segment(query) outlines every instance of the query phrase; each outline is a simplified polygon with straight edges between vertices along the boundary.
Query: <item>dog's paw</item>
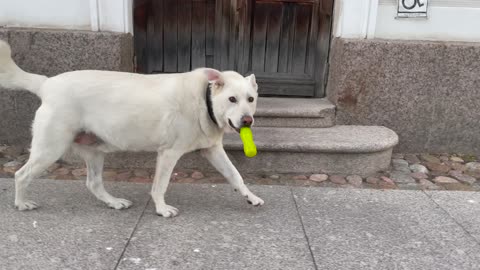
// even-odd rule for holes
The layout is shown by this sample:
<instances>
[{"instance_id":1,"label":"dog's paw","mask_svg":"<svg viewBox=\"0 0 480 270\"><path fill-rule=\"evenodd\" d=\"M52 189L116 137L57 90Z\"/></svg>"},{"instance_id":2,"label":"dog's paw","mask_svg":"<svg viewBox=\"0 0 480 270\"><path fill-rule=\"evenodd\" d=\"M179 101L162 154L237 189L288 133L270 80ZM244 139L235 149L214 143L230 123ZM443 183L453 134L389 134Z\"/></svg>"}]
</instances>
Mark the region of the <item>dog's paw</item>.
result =
<instances>
[{"instance_id":1,"label":"dog's paw","mask_svg":"<svg viewBox=\"0 0 480 270\"><path fill-rule=\"evenodd\" d=\"M253 205L254 206L261 206L265 203L264 202L263 200L252 193L250 193L244 196L247 198L248 203Z\"/></svg>"},{"instance_id":2,"label":"dog's paw","mask_svg":"<svg viewBox=\"0 0 480 270\"><path fill-rule=\"evenodd\" d=\"M32 210L37 208L38 206L38 204L32 201L24 201L20 202L16 202L15 204L15 207L20 211Z\"/></svg>"},{"instance_id":3,"label":"dog's paw","mask_svg":"<svg viewBox=\"0 0 480 270\"><path fill-rule=\"evenodd\" d=\"M157 214L167 218L172 217L174 217L178 215L179 211L178 209L172 206L168 205L164 205L162 206L157 206L156 208L156 212Z\"/></svg>"},{"instance_id":4,"label":"dog's paw","mask_svg":"<svg viewBox=\"0 0 480 270\"><path fill-rule=\"evenodd\" d=\"M108 206L117 210L124 209L125 209L129 208L132 204L132 202L128 200L119 198L117 198L107 203Z\"/></svg>"}]
</instances>

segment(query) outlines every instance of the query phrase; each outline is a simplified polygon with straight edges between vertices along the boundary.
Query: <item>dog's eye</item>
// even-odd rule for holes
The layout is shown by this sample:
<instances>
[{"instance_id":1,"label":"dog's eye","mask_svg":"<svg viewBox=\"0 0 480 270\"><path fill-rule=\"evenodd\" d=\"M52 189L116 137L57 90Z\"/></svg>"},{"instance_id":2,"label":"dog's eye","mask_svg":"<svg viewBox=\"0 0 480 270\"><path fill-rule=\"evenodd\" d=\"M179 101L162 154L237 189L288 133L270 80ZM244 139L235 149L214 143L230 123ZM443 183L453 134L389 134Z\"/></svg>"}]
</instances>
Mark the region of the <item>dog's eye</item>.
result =
<instances>
[{"instance_id":1,"label":"dog's eye","mask_svg":"<svg viewBox=\"0 0 480 270\"><path fill-rule=\"evenodd\" d=\"M236 98L232 96L233 97L229 97L229 101L233 103L236 103L237 101L237 99Z\"/></svg>"},{"instance_id":2,"label":"dog's eye","mask_svg":"<svg viewBox=\"0 0 480 270\"><path fill-rule=\"evenodd\" d=\"M254 100L254 98L253 97L249 97L248 100L251 104Z\"/></svg>"}]
</instances>

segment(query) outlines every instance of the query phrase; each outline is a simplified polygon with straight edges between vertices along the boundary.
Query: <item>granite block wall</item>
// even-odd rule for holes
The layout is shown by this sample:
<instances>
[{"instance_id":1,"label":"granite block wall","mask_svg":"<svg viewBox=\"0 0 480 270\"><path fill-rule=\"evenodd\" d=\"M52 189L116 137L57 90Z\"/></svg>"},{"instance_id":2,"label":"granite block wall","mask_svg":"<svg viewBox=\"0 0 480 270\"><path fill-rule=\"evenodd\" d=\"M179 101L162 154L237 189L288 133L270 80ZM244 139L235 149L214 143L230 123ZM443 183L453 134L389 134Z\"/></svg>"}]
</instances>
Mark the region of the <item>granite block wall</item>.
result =
<instances>
[{"instance_id":1,"label":"granite block wall","mask_svg":"<svg viewBox=\"0 0 480 270\"><path fill-rule=\"evenodd\" d=\"M0 28L0 39L6 41L11 45L13 58L20 67L26 71L49 76L53 76L68 71L89 69L123 71L133 71L133 37L129 34L119 33L63 30L11 28ZM17 144L30 144L30 127L35 112L41 101L33 94L21 91L9 91L5 89L0 89L0 143Z\"/></svg>"},{"instance_id":2,"label":"granite block wall","mask_svg":"<svg viewBox=\"0 0 480 270\"><path fill-rule=\"evenodd\" d=\"M395 149L396 152L454 152L480 155L480 43L412 41L334 39L330 55L330 71L327 92L327 96L337 107L336 124L382 125L392 129L399 135L400 143Z\"/></svg>"}]
</instances>

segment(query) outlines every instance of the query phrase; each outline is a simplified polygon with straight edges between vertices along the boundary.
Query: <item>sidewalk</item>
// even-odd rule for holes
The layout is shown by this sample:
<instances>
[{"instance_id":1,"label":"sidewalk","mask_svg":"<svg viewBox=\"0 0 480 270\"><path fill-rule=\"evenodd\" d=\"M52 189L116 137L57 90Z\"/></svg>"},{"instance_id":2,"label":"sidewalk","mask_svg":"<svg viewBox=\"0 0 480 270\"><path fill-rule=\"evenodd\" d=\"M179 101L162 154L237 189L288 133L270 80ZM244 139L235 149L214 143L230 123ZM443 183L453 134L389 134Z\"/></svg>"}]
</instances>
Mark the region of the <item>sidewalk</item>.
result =
<instances>
[{"instance_id":1,"label":"sidewalk","mask_svg":"<svg viewBox=\"0 0 480 270\"><path fill-rule=\"evenodd\" d=\"M42 206L32 212L18 212L13 208L14 184L12 179L0 179L0 269L449 269L480 269L480 192L435 191L427 192L420 191L318 188L279 186L251 186L252 190L267 202L262 208L253 207L226 185L220 184L172 184L166 201L180 209L180 215L172 220L156 216L149 194L150 184L106 182L107 189L114 195L132 200L135 204L131 209L120 211L109 209L91 195L82 181L35 180L31 186L31 198Z\"/></svg>"}]
</instances>

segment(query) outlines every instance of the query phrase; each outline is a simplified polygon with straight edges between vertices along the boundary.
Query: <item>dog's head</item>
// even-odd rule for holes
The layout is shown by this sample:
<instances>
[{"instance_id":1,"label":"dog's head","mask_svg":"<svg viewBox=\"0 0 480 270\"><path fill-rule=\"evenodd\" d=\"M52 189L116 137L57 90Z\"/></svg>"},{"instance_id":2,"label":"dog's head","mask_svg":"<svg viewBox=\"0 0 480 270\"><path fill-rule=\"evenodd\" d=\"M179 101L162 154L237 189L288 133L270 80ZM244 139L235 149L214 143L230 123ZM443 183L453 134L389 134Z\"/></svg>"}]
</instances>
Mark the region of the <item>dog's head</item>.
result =
<instances>
[{"instance_id":1,"label":"dog's head","mask_svg":"<svg viewBox=\"0 0 480 270\"><path fill-rule=\"evenodd\" d=\"M237 72L231 71L220 72L213 69L205 69L208 79L211 84L211 96L213 111L217 120L219 127L227 131L235 131L239 132L241 127L247 126L248 127L252 126L254 122L253 116L256 110L258 94L258 87L254 74L244 77Z\"/></svg>"}]
</instances>

